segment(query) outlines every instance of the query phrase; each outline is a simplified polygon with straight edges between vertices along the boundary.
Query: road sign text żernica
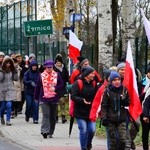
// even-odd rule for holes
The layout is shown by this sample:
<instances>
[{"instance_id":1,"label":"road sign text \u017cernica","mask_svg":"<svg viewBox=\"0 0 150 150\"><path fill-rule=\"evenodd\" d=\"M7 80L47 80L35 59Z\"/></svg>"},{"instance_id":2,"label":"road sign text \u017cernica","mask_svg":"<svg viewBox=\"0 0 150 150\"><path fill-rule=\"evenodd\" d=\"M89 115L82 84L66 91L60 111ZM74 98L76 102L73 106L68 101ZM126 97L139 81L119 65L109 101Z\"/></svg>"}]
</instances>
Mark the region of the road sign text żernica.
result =
<instances>
[{"instance_id":1,"label":"road sign text \u017cernica","mask_svg":"<svg viewBox=\"0 0 150 150\"><path fill-rule=\"evenodd\" d=\"M31 32L38 31L38 32L42 31L51 30L51 26L46 26L40 25L42 26L35 27L28 25L27 26L27 32Z\"/></svg>"}]
</instances>

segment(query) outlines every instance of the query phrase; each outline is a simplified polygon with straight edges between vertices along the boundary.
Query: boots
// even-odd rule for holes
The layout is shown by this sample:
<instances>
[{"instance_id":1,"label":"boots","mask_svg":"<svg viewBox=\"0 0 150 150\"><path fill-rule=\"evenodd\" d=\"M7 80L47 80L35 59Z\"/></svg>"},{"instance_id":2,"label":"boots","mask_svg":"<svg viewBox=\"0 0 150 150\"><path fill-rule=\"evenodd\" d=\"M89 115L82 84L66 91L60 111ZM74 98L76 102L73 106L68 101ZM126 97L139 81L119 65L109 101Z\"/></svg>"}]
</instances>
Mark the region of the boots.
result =
<instances>
[{"instance_id":1,"label":"boots","mask_svg":"<svg viewBox=\"0 0 150 150\"><path fill-rule=\"evenodd\" d=\"M1 119L1 124L4 125L5 125L5 120L3 116Z\"/></svg>"},{"instance_id":2,"label":"boots","mask_svg":"<svg viewBox=\"0 0 150 150\"><path fill-rule=\"evenodd\" d=\"M63 125L66 121L67 123L67 119L65 119L65 115L62 115L62 123Z\"/></svg>"},{"instance_id":3,"label":"boots","mask_svg":"<svg viewBox=\"0 0 150 150\"><path fill-rule=\"evenodd\" d=\"M56 123L58 123L58 116L56 116Z\"/></svg>"}]
</instances>

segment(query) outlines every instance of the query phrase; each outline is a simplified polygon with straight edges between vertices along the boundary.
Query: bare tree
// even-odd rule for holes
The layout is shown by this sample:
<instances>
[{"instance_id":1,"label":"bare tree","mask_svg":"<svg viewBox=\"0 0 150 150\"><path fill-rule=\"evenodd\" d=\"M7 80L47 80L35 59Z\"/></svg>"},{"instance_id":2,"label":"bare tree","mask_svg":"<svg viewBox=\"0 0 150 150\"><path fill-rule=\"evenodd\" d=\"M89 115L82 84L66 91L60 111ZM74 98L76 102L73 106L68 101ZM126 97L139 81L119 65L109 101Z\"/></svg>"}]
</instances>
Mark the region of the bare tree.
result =
<instances>
[{"instance_id":1,"label":"bare tree","mask_svg":"<svg viewBox=\"0 0 150 150\"><path fill-rule=\"evenodd\" d=\"M103 66L109 68L111 65L112 67L113 57L113 43L112 26L112 19L111 4L112 1L110 0L106 0L104 1L98 0L98 24L99 28L98 32L99 42L99 57L98 55L99 61L98 59L99 66Z\"/></svg>"}]
</instances>

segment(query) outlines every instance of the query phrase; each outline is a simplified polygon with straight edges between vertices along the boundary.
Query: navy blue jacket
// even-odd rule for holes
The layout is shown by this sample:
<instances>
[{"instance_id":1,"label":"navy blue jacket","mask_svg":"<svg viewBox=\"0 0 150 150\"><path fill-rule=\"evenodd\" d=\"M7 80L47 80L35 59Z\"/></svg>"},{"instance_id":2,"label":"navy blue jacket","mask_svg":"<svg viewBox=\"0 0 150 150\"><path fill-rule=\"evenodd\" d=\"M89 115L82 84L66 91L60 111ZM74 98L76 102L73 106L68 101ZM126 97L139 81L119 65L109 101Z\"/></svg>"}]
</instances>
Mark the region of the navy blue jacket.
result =
<instances>
[{"instance_id":1,"label":"navy blue jacket","mask_svg":"<svg viewBox=\"0 0 150 150\"><path fill-rule=\"evenodd\" d=\"M25 94L29 94L34 95L35 85L34 87L32 83L34 82L35 84L36 85L38 77L40 73L38 70L38 69L34 71L33 69L32 71L32 66L36 66L34 65L38 66L37 62L36 61L32 61L30 65L29 70L25 72L23 80L25 87Z\"/></svg>"}]
</instances>

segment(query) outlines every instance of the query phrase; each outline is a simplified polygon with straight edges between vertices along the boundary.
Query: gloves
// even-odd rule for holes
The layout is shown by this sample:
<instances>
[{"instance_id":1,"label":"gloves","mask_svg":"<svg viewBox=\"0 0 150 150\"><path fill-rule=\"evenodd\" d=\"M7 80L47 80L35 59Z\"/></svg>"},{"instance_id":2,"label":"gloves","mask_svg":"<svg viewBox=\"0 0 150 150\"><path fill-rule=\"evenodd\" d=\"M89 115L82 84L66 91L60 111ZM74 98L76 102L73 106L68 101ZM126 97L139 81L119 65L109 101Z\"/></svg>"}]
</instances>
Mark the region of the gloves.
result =
<instances>
[{"instance_id":1,"label":"gloves","mask_svg":"<svg viewBox=\"0 0 150 150\"><path fill-rule=\"evenodd\" d=\"M109 123L108 119L102 119L102 125L104 126L108 126Z\"/></svg>"},{"instance_id":2,"label":"gloves","mask_svg":"<svg viewBox=\"0 0 150 150\"><path fill-rule=\"evenodd\" d=\"M34 87L37 85L33 82L31 82L31 85Z\"/></svg>"}]
</instances>

